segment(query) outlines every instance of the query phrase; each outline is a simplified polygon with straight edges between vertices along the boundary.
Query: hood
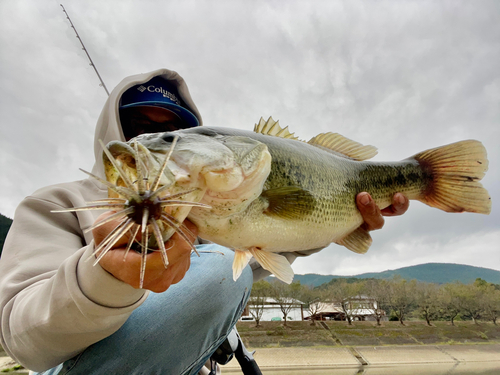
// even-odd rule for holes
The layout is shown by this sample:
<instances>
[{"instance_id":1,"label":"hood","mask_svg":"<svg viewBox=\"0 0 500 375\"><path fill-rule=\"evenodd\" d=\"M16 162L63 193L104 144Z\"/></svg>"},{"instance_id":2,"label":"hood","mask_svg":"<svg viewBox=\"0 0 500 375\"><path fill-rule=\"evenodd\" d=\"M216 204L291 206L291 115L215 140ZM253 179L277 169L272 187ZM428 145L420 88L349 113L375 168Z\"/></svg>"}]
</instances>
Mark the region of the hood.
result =
<instances>
[{"instance_id":1,"label":"hood","mask_svg":"<svg viewBox=\"0 0 500 375\"><path fill-rule=\"evenodd\" d=\"M103 151L99 141L100 139L105 144L113 140L125 141L125 139L120 122L118 110L122 94L130 87L146 82L156 76L160 76L165 79L178 88L179 94L191 111L198 119L202 126L202 119L200 114L190 95L186 82L177 72L166 69L160 69L147 73L130 76L122 80L111 92L104 106L96 125L94 141L94 147L95 163L91 173L103 178L105 177L102 156Z\"/></svg>"}]
</instances>

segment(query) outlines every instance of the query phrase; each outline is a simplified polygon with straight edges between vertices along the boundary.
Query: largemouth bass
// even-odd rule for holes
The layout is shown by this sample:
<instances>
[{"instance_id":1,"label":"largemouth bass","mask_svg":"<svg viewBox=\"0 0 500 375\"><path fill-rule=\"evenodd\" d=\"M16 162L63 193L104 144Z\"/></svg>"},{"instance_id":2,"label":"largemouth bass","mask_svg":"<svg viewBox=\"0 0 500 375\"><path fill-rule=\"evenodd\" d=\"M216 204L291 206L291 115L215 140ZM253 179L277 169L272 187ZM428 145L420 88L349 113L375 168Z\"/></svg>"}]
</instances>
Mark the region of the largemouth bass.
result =
<instances>
[{"instance_id":1,"label":"largemouth bass","mask_svg":"<svg viewBox=\"0 0 500 375\"><path fill-rule=\"evenodd\" d=\"M300 141L270 118L266 123L261 119L254 132L225 128L198 127L173 132L141 135L127 142L109 142L104 160L107 179L110 189L111 200L105 203L122 205L130 219L122 229L123 233L139 224L154 233L153 242L160 243L176 232L183 233L182 222L186 217L198 227L200 237L235 250L233 277L237 278L252 256L266 269L288 284L294 279L290 263L280 253L322 248L334 242L358 253L365 253L373 242L369 233L361 227L363 220L356 206L356 195L363 191L369 192L380 209L389 206L393 195L398 191L413 199L448 212L471 212L489 214L492 200L479 182L487 171L488 163L484 146L478 141L468 140L428 150L398 162L368 162L376 153L374 146L365 146L334 133L321 134L306 142ZM154 198L140 201L136 196L146 193Z\"/></svg>"}]
</instances>

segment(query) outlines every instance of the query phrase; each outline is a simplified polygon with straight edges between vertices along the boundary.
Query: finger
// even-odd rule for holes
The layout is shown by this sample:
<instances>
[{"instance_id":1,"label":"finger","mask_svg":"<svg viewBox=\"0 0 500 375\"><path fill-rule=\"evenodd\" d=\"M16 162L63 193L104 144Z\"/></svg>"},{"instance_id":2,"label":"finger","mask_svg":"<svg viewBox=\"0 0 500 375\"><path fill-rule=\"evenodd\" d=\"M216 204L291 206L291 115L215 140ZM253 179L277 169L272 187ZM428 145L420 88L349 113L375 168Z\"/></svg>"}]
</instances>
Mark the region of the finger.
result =
<instances>
[{"instance_id":1,"label":"finger","mask_svg":"<svg viewBox=\"0 0 500 375\"><path fill-rule=\"evenodd\" d=\"M133 280L136 280L138 285L141 266L142 261L142 257L140 253L135 251L129 251L125 257L126 250L122 247L110 251L103 257L101 259L99 263L102 267L118 279L128 283ZM153 252L146 255L146 269L147 273L156 272L165 270L162 258L160 252Z\"/></svg>"},{"instance_id":2,"label":"finger","mask_svg":"<svg viewBox=\"0 0 500 375\"><path fill-rule=\"evenodd\" d=\"M168 289L174 280L180 281L189 267L190 248L180 254L172 254L171 262L167 268L164 267L162 257L159 252L152 252L146 256L146 268L143 289L148 289L157 292L162 292ZM140 283L141 255L136 252L129 252L124 262L123 260L125 249L121 248L109 252L100 260L100 264L106 271L110 273L116 278L136 288L140 288Z\"/></svg>"},{"instance_id":3,"label":"finger","mask_svg":"<svg viewBox=\"0 0 500 375\"><path fill-rule=\"evenodd\" d=\"M357 206L363 218L364 222L363 226L367 231L377 230L382 228L384 224L384 220L379 209L371 197L367 192L363 192L358 194L356 198Z\"/></svg>"},{"instance_id":4,"label":"finger","mask_svg":"<svg viewBox=\"0 0 500 375\"><path fill-rule=\"evenodd\" d=\"M189 268L190 264L191 246L183 237L176 233L165 244L169 265L165 268L160 250L154 251L146 256L146 270L143 288L151 290L155 292L163 292L172 284L178 283L182 279ZM124 260L125 251L125 247L123 243L120 247L114 248L105 255L100 261L100 265L107 271L117 278L137 288L139 287L139 278L142 259L142 255L134 251L128 252ZM184 224L188 231L185 231L187 238L191 243L195 241L198 233L197 227L187 219ZM122 241L125 243L129 240L127 234L127 241Z\"/></svg>"},{"instance_id":5,"label":"finger","mask_svg":"<svg viewBox=\"0 0 500 375\"><path fill-rule=\"evenodd\" d=\"M193 243L198 235L199 232L197 226L187 219L183 222L183 223L191 233L186 233L191 241L191 243ZM192 234L193 236L190 235Z\"/></svg>"},{"instance_id":6,"label":"finger","mask_svg":"<svg viewBox=\"0 0 500 375\"><path fill-rule=\"evenodd\" d=\"M408 210L409 206L409 199L406 197L401 193L397 193L393 195L391 207L390 206L386 208L381 211L382 215L387 216L398 216L403 214Z\"/></svg>"},{"instance_id":7,"label":"finger","mask_svg":"<svg viewBox=\"0 0 500 375\"><path fill-rule=\"evenodd\" d=\"M183 260L177 264L176 270L172 278L171 283L172 285L177 283L181 281L184 277L190 266L190 255L186 257Z\"/></svg>"},{"instance_id":8,"label":"finger","mask_svg":"<svg viewBox=\"0 0 500 375\"><path fill-rule=\"evenodd\" d=\"M190 266L190 253L186 254L183 254L181 258L174 264L170 264L161 274L145 283L145 288L157 293L165 292L170 286L179 282L183 279Z\"/></svg>"}]
</instances>

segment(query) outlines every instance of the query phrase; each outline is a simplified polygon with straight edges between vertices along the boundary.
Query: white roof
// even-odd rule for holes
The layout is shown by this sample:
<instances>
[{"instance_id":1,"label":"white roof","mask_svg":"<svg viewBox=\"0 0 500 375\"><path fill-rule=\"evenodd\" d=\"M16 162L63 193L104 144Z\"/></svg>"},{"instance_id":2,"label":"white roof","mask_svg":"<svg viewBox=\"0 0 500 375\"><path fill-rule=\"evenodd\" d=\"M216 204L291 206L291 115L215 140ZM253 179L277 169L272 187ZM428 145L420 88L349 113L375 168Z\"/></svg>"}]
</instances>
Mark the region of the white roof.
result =
<instances>
[{"instance_id":1,"label":"white roof","mask_svg":"<svg viewBox=\"0 0 500 375\"><path fill-rule=\"evenodd\" d=\"M279 304L275 298L269 297L264 297L264 304L269 305L274 305ZM290 303L294 305L302 305L305 303L301 301L296 299L290 298L288 303ZM256 297L250 297L249 302L253 299L258 298Z\"/></svg>"}]
</instances>

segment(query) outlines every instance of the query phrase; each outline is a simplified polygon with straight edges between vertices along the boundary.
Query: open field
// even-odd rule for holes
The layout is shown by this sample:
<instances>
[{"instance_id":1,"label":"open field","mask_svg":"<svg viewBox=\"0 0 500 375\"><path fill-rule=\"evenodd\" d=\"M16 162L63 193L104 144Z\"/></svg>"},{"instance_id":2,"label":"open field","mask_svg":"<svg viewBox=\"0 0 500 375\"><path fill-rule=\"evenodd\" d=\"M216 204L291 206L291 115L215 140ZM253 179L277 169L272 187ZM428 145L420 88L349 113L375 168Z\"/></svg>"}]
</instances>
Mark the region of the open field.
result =
<instances>
[{"instance_id":1,"label":"open field","mask_svg":"<svg viewBox=\"0 0 500 375\"><path fill-rule=\"evenodd\" d=\"M449 322L435 322L430 328L423 321L408 321L404 327L398 322L383 322L381 327L376 326L376 322L355 322L350 327L346 322L328 321L311 326L309 322L296 321L288 322L288 327L283 327L283 322L262 322L259 328L255 328L255 322L246 322L237 323L238 331L248 349L257 349L256 359L265 374L286 373L293 370L306 369L309 373L319 375L330 373L335 368L335 374L359 374L361 370L371 374L414 374L423 369L425 373L438 375L451 373L464 374L495 374L500 372L500 327L488 322L478 323L459 321L452 327ZM12 373L27 374L22 370L14 371L15 365L0 348L0 372L8 371ZM224 372L241 374L238 363L234 360L224 367ZM321 369L331 369L325 372Z\"/></svg>"},{"instance_id":2,"label":"open field","mask_svg":"<svg viewBox=\"0 0 500 375\"><path fill-rule=\"evenodd\" d=\"M376 326L376 322L355 322L350 327L346 322L328 321L312 327L309 322L289 322L287 329L282 326L283 322L262 322L262 327L255 328L255 322L239 322L237 327L246 346L251 350L256 350L255 357L264 374L269 375L294 374L305 373L317 375L335 374L342 375L368 374L373 375L397 375L422 373L433 375L455 374L468 375L474 374L491 375L500 373L500 327L488 322L475 323L459 321L452 327L449 322L435 322L431 328L425 322L411 321L402 326L399 322L383 322L381 327ZM224 367L223 373L242 374L241 370L235 360Z\"/></svg>"},{"instance_id":3,"label":"open field","mask_svg":"<svg viewBox=\"0 0 500 375\"><path fill-rule=\"evenodd\" d=\"M326 321L321 324L317 322L316 326L311 326L309 322L293 321L287 323L289 327L283 327L283 322L261 322L261 327L255 328L255 322L239 322L237 326L240 335L248 347L255 348L326 346L365 346L410 345L479 344L484 343L500 343L500 327L488 322L481 322L477 324L467 321L457 321L453 327L449 322L434 322L432 327L427 326L425 322L415 321L406 322L404 327L398 322L382 322L382 326L378 327L375 322L355 322L350 327L347 322L333 321Z\"/></svg>"}]
</instances>

